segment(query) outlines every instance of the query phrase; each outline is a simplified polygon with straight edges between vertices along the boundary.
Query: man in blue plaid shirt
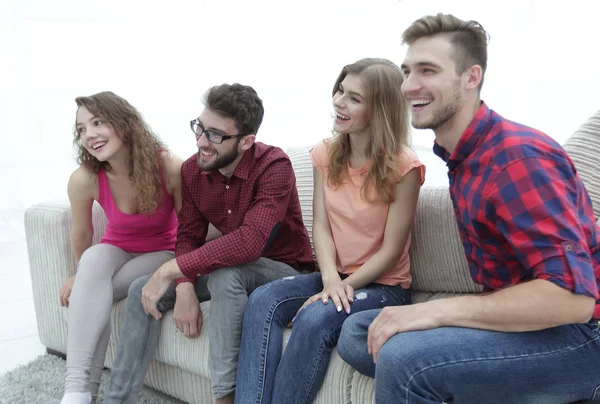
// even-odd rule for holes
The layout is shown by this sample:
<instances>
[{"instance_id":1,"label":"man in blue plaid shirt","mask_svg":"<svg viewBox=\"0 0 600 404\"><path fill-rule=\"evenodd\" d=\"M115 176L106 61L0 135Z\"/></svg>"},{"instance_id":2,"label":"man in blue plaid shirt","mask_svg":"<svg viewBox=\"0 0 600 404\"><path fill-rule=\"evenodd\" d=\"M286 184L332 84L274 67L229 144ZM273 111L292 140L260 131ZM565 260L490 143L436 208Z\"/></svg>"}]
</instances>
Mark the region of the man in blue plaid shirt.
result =
<instances>
[{"instance_id":1,"label":"man in blue plaid shirt","mask_svg":"<svg viewBox=\"0 0 600 404\"><path fill-rule=\"evenodd\" d=\"M359 313L346 320L338 346L341 357L362 373L375 378L376 403L564 403L600 397L600 329L599 325L600 231L595 221L590 198L572 162L560 145L543 133L505 119L487 107L479 96L487 63L487 33L478 22L461 20L451 15L438 14L417 20L403 33L403 40L410 46L402 66L405 76L402 91L411 104L412 123L415 128L435 130L434 152L447 163L452 201L472 280L484 286L484 293Z\"/></svg>"}]
</instances>

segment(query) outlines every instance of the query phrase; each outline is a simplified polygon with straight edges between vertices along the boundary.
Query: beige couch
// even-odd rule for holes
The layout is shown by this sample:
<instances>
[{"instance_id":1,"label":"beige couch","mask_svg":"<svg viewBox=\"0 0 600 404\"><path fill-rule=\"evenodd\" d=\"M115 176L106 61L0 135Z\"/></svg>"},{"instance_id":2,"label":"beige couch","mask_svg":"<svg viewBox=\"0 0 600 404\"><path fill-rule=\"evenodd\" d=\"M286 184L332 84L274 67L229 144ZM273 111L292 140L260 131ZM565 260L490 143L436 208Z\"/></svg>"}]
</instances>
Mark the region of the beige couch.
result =
<instances>
[{"instance_id":1,"label":"beige couch","mask_svg":"<svg viewBox=\"0 0 600 404\"><path fill-rule=\"evenodd\" d=\"M67 200L36 204L26 211L25 220L30 265L40 340L48 349L64 353L66 349L67 325L66 309L59 306L58 292L65 279L74 273L75 264L69 241L71 214ZM411 253L414 282L414 301L418 302L468 293L476 293L481 289L471 281L460 241L447 187L423 187L414 224ZM177 332L172 320L172 313L168 313L163 322L159 347L146 379L146 384L156 389L190 403L210 403L212 395L208 367L208 340L205 326L199 339L189 340ZM573 159L593 201L596 217L600 216L600 110L574 134L564 147ZM335 350L324 383L315 403L369 403L373 401L373 380L363 376L344 363ZM294 166L306 227L312 232L312 170L307 148L293 148L288 151ZM113 305L111 341L105 365L110 368L114 359L116 343L121 327L125 304L124 300ZM94 243L99 240L104 230L106 220L101 208L95 204L93 215L95 232ZM206 325L209 302L204 302L202 306Z\"/></svg>"}]
</instances>

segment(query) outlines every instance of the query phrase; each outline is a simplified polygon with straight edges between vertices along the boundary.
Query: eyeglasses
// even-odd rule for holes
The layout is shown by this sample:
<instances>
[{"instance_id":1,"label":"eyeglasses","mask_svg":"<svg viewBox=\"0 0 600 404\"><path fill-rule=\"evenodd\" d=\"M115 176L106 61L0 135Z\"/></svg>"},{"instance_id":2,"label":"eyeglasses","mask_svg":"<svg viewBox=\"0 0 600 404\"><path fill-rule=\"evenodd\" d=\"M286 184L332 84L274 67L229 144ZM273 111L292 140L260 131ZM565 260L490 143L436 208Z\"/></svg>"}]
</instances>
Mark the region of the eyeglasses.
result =
<instances>
[{"instance_id":1,"label":"eyeglasses","mask_svg":"<svg viewBox=\"0 0 600 404\"><path fill-rule=\"evenodd\" d=\"M198 141L203 134L206 136L207 140L211 142L216 144L220 144L224 141L232 138L245 136L248 134L224 135L219 133L215 131L204 129L198 118L190 121L190 126L195 135L196 141Z\"/></svg>"}]
</instances>

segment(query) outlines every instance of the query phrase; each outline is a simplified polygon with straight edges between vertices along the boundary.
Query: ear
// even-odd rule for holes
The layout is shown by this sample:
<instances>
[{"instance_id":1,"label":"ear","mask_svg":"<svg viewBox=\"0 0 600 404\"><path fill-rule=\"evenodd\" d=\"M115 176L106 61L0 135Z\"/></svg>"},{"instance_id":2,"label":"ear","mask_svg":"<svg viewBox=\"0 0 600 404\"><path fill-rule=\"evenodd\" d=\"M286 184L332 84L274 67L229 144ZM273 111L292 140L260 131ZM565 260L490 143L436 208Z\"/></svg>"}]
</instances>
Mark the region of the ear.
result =
<instances>
[{"instance_id":1,"label":"ear","mask_svg":"<svg viewBox=\"0 0 600 404\"><path fill-rule=\"evenodd\" d=\"M256 134L251 134L249 135L243 136L239 144L240 151L245 151L252 147L253 144L254 146Z\"/></svg>"},{"instance_id":2,"label":"ear","mask_svg":"<svg viewBox=\"0 0 600 404\"><path fill-rule=\"evenodd\" d=\"M476 90L481 82L482 78L482 74L483 74L481 66L476 64L472 66L465 71L464 76L466 81L465 84L465 88L468 90Z\"/></svg>"}]
</instances>

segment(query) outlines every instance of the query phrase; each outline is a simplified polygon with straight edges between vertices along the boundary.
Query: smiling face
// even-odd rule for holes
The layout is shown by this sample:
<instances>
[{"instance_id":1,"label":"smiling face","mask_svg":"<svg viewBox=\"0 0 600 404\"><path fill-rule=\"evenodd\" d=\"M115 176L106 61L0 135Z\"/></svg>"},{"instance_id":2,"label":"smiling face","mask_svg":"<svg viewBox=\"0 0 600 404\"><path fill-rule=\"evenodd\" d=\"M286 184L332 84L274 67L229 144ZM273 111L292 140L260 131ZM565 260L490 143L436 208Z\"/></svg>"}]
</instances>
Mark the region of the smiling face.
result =
<instances>
[{"instance_id":1,"label":"smiling face","mask_svg":"<svg viewBox=\"0 0 600 404\"><path fill-rule=\"evenodd\" d=\"M359 134L368 132L370 124L367 97L367 89L361 77L355 74L348 74L342 81L339 86L333 97L333 103L336 115L333 128L336 133Z\"/></svg>"},{"instance_id":2,"label":"smiling face","mask_svg":"<svg viewBox=\"0 0 600 404\"><path fill-rule=\"evenodd\" d=\"M466 82L468 72L461 74L456 73L456 65L453 59L453 47L449 40L440 34L436 36L424 37L419 39L410 44L402 68L405 78L402 87L402 92L409 103L412 116L412 125L418 129L431 129L435 130L451 122L465 104L465 97L464 86Z\"/></svg>"},{"instance_id":3,"label":"smiling face","mask_svg":"<svg viewBox=\"0 0 600 404\"><path fill-rule=\"evenodd\" d=\"M244 137L237 137L225 140L220 144L213 143L207 140L206 135L201 135L197 141L198 152L197 155L197 166L201 169L206 171L213 170L232 171L236 168L234 166L232 170L228 170L229 166L235 165L236 167L241 157L240 143ZM198 118L204 129L224 135L234 135L238 134L238 129L236 123L233 119L224 117L207 108L206 107Z\"/></svg>"},{"instance_id":4,"label":"smiling face","mask_svg":"<svg viewBox=\"0 0 600 404\"><path fill-rule=\"evenodd\" d=\"M112 128L102 117L92 114L85 106L81 106L78 110L76 116L76 130L82 146L95 158L101 162L105 162L115 158L124 150L122 139L116 134Z\"/></svg>"}]
</instances>

